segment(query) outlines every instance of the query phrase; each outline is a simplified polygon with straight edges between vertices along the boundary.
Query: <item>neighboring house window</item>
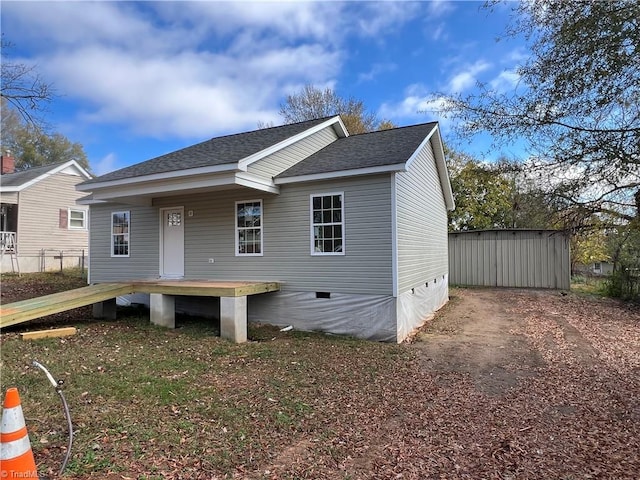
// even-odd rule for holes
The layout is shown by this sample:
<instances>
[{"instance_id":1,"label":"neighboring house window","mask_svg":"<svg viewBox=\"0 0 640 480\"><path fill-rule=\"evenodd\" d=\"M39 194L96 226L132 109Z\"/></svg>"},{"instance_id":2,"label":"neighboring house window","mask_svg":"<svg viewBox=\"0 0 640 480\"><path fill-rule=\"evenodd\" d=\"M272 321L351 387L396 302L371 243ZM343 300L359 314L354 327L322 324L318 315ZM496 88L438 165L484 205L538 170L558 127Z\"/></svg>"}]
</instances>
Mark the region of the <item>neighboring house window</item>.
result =
<instances>
[{"instance_id":1,"label":"neighboring house window","mask_svg":"<svg viewBox=\"0 0 640 480\"><path fill-rule=\"evenodd\" d=\"M78 210L69 208L68 213L68 229L86 229L86 216L87 212L84 210Z\"/></svg>"},{"instance_id":2,"label":"neighboring house window","mask_svg":"<svg viewBox=\"0 0 640 480\"><path fill-rule=\"evenodd\" d=\"M601 263L599 262L595 262L594 265L594 272L596 273L600 273L601 271Z\"/></svg>"},{"instance_id":3,"label":"neighboring house window","mask_svg":"<svg viewBox=\"0 0 640 480\"><path fill-rule=\"evenodd\" d=\"M344 255L344 215L343 192L318 195L311 195L311 255Z\"/></svg>"},{"instance_id":4,"label":"neighboring house window","mask_svg":"<svg viewBox=\"0 0 640 480\"><path fill-rule=\"evenodd\" d=\"M262 230L262 200L254 200L250 201L236 202L236 255L261 256L263 251Z\"/></svg>"},{"instance_id":5,"label":"neighboring house window","mask_svg":"<svg viewBox=\"0 0 640 480\"><path fill-rule=\"evenodd\" d=\"M114 257L129 257L130 225L130 211L121 211L119 212L112 212L111 231L111 255Z\"/></svg>"}]
</instances>

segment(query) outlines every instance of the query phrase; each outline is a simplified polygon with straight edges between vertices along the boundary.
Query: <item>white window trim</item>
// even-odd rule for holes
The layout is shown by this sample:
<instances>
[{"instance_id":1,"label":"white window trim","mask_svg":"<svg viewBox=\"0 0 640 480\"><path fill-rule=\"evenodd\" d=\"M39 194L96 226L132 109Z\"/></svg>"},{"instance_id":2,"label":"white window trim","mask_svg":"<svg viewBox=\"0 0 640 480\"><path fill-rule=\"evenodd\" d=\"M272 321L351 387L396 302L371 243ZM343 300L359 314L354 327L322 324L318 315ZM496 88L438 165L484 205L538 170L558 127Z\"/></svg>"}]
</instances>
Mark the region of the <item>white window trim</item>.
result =
<instances>
[{"instance_id":1,"label":"white window trim","mask_svg":"<svg viewBox=\"0 0 640 480\"><path fill-rule=\"evenodd\" d=\"M234 232L235 236L235 257L259 257L263 256L264 250L264 208L262 199L255 199L253 200L248 200L236 201L234 205L234 216L235 228ZM240 228L238 225L238 204L259 203L260 207L260 253L239 253L239 232ZM244 229L249 229L249 227L241 227ZM250 227L252 229L256 229L256 227Z\"/></svg>"},{"instance_id":2,"label":"white window trim","mask_svg":"<svg viewBox=\"0 0 640 480\"><path fill-rule=\"evenodd\" d=\"M309 208L310 230L310 254L313 256L344 256L346 251L346 246L345 211L344 213L345 200L344 191L337 192L315 193L309 195ZM314 247L315 247L313 212L313 198L317 197L334 196L339 194L341 197L341 220L340 224L342 228L342 252L316 252Z\"/></svg>"},{"instance_id":3,"label":"white window trim","mask_svg":"<svg viewBox=\"0 0 640 480\"><path fill-rule=\"evenodd\" d=\"M112 258L125 258L130 257L131 251L131 210L124 210L122 211L111 211L110 232L110 253ZM115 214L127 214L128 220L128 247L126 255L120 254L114 254L114 246L113 239L115 234L113 232L113 220Z\"/></svg>"},{"instance_id":4,"label":"white window trim","mask_svg":"<svg viewBox=\"0 0 640 480\"><path fill-rule=\"evenodd\" d=\"M87 223L88 211L84 209L68 208L67 216L68 224L68 229L71 230L87 230ZM71 212L82 212L83 216L82 220L83 224L84 225L80 227L74 226L72 226L71 221L72 220L71 216Z\"/></svg>"}]
</instances>

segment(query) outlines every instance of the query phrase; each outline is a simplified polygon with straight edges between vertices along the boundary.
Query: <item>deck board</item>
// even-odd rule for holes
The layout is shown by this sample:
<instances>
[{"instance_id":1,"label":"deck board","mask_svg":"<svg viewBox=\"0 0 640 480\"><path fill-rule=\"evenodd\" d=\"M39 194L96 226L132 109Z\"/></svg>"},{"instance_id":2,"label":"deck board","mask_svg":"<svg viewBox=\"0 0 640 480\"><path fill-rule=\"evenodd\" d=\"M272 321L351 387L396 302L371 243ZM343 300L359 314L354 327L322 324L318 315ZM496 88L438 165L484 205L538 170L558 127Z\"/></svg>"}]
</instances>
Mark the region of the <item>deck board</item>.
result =
<instances>
[{"instance_id":1,"label":"deck board","mask_svg":"<svg viewBox=\"0 0 640 480\"><path fill-rule=\"evenodd\" d=\"M0 305L0 328L6 327L49 315L115 298L119 296L135 293L157 293L171 295L226 297L237 297L277 291L281 288L278 282L248 282L226 281L188 280L134 280L129 282L97 284L4 305Z\"/></svg>"}]
</instances>

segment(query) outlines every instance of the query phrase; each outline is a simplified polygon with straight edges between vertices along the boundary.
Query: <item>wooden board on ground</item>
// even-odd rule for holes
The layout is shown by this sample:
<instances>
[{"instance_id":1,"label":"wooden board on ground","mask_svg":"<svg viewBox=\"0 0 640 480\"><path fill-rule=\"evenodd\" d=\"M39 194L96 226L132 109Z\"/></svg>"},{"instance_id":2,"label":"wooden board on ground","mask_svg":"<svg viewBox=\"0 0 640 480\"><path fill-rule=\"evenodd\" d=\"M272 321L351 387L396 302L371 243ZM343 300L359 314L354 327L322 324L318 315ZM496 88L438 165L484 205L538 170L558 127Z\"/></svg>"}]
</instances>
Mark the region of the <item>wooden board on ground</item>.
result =
<instances>
[{"instance_id":1,"label":"wooden board on ground","mask_svg":"<svg viewBox=\"0 0 640 480\"><path fill-rule=\"evenodd\" d=\"M65 327L56 329L33 331L20 333L21 340L33 340L45 338L49 338L67 336L73 335L77 333L76 327Z\"/></svg>"}]
</instances>

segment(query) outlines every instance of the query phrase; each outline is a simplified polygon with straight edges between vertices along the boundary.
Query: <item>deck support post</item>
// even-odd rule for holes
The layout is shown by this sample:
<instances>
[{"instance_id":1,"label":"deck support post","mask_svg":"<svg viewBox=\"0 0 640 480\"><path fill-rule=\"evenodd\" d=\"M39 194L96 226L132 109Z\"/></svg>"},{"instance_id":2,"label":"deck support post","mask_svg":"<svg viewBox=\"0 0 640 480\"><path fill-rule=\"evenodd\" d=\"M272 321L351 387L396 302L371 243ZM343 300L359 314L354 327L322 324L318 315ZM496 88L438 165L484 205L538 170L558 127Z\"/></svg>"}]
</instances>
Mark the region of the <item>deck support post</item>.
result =
<instances>
[{"instance_id":1,"label":"deck support post","mask_svg":"<svg viewBox=\"0 0 640 480\"><path fill-rule=\"evenodd\" d=\"M113 298L99 302L93 304L92 309L93 318L99 319L116 320L116 309L117 307L116 298Z\"/></svg>"},{"instance_id":2,"label":"deck support post","mask_svg":"<svg viewBox=\"0 0 640 480\"><path fill-rule=\"evenodd\" d=\"M220 297L220 334L222 338L238 343L243 343L247 341L247 296L239 296L237 297Z\"/></svg>"},{"instance_id":3,"label":"deck support post","mask_svg":"<svg viewBox=\"0 0 640 480\"><path fill-rule=\"evenodd\" d=\"M150 320L152 324L172 329L175 329L175 297L171 295L150 293Z\"/></svg>"}]
</instances>

